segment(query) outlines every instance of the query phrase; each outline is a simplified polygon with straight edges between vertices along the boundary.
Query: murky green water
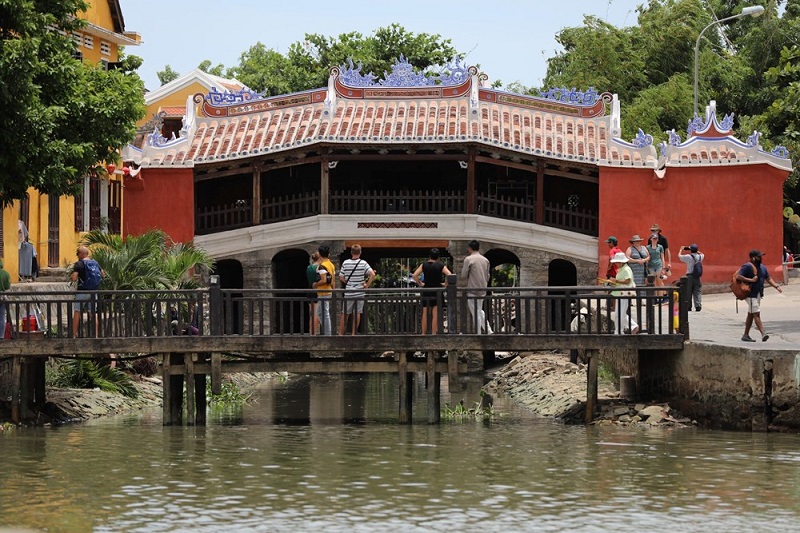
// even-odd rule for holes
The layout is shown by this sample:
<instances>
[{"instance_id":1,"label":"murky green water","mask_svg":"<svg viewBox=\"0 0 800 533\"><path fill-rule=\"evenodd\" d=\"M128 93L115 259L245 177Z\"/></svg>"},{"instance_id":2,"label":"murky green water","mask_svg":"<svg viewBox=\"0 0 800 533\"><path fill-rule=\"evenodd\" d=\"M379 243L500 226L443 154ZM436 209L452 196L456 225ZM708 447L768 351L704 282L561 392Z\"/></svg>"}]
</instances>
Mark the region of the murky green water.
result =
<instances>
[{"instance_id":1,"label":"murky green water","mask_svg":"<svg viewBox=\"0 0 800 533\"><path fill-rule=\"evenodd\" d=\"M48 531L392 531L770 531L793 531L800 527L800 436L722 432L690 429L674 430L567 426L533 417L501 401L495 403L498 414L491 423L470 421L427 426L424 401L414 406L415 424L397 425L397 385L391 377L318 377L279 384L260 390L258 401L240 412L214 416L207 427L161 427L160 411L52 429L25 429L0 436L0 526L19 526ZM471 383L466 394L470 406L480 384Z\"/></svg>"}]
</instances>

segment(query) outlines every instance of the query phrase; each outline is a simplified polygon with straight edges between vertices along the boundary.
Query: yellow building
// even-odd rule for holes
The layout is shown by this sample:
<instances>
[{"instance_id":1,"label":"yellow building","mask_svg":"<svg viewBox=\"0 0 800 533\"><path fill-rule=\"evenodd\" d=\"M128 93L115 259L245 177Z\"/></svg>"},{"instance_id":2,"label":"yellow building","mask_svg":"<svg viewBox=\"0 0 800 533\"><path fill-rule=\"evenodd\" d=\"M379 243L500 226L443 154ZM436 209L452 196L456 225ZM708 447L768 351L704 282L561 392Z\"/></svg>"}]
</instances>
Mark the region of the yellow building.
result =
<instances>
[{"instance_id":1,"label":"yellow building","mask_svg":"<svg viewBox=\"0 0 800 533\"><path fill-rule=\"evenodd\" d=\"M10 273L12 282L20 281L20 267L26 270L26 261L20 261L20 244L23 226L27 232L27 237L36 252L39 268L55 268L62 267L76 260L75 251L82 233L94 229L107 228L112 232L118 232L121 227L122 205L122 175L115 175L111 180L85 177L83 194L79 197L49 197L32 188L28 190L28 198L23 201L16 201L10 206L3 210L0 244L4 267ZM119 59L119 49L123 46L135 46L141 43L140 35L126 31L119 0L88 0L89 8L78 16L87 22L86 26L72 35L76 48L75 55L90 63L102 63L108 68L114 68Z\"/></svg>"}]
</instances>

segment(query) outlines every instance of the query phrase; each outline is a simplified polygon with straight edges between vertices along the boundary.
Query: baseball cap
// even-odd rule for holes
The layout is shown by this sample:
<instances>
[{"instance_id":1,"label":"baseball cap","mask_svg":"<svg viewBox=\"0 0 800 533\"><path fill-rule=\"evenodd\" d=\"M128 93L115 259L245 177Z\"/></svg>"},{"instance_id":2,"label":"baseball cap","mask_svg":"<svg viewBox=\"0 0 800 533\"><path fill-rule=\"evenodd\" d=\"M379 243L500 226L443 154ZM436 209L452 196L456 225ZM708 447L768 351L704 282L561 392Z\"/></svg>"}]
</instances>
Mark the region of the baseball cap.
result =
<instances>
[{"instance_id":1,"label":"baseball cap","mask_svg":"<svg viewBox=\"0 0 800 533\"><path fill-rule=\"evenodd\" d=\"M764 255L766 255L757 249L754 249L749 252L749 256L752 257L760 257Z\"/></svg>"},{"instance_id":2,"label":"baseball cap","mask_svg":"<svg viewBox=\"0 0 800 533\"><path fill-rule=\"evenodd\" d=\"M606 241L607 243L611 243L615 244L619 241L618 240L615 236L610 236Z\"/></svg>"},{"instance_id":3,"label":"baseball cap","mask_svg":"<svg viewBox=\"0 0 800 533\"><path fill-rule=\"evenodd\" d=\"M697 244L694 244L690 245L690 251L693 252L697 252L698 250L698 246Z\"/></svg>"}]
</instances>

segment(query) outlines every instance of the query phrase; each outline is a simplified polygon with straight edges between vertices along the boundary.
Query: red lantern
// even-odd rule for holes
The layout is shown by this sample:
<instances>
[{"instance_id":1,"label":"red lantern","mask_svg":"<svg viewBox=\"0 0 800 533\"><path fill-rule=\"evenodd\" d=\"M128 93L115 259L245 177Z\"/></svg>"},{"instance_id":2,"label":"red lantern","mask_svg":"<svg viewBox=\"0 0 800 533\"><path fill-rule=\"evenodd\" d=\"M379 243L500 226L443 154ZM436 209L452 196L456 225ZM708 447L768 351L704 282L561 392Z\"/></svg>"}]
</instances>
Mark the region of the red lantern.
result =
<instances>
[{"instance_id":1,"label":"red lantern","mask_svg":"<svg viewBox=\"0 0 800 533\"><path fill-rule=\"evenodd\" d=\"M114 173L116 169L116 165L112 163L109 163L106 168L109 175L114 174Z\"/></svg>"},{"instance_id":2,"label":"red lantern","mask_svg":"<svg viewBox=\"0 0 800 533\"><path fill-rule=\"evenodd\" d=\"M125 177L129 177L130 175L130 167L128 166L124 166L122 169L123 174Z\"/></svg>"}]
</instances>

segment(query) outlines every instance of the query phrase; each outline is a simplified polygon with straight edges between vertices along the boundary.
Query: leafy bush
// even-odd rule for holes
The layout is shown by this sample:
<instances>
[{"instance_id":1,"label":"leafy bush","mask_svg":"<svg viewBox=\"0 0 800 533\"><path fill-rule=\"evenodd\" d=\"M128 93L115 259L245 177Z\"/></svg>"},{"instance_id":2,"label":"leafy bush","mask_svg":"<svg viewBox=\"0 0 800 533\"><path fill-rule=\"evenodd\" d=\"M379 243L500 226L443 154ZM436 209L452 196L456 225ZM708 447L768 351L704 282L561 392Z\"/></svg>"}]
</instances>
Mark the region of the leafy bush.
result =
<instances>
[{"instance_id":1,"label":"leafy bush","mask_svg":"<svg viewBox=\"0 0 800 533\"><path fill-rule=\"evenodd\" d=\"M121 394L133 398L138 397L138 391L129 375L119 369L99 365L93 361L87 360L72 360L52 366L46 374L46 381L48 385L56 387L73 388L98 388L104 391Z\"/></svg>"}]
</instances>

